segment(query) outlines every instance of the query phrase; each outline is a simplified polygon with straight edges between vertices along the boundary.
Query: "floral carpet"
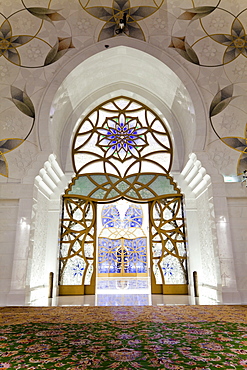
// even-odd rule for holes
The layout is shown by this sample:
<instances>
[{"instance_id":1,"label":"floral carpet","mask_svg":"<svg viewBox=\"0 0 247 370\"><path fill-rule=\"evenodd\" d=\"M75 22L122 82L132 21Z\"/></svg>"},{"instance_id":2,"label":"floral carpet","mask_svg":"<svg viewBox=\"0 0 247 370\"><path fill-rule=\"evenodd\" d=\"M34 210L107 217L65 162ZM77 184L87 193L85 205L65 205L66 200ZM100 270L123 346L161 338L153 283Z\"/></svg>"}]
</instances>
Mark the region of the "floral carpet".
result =
<instances>
[{"instance_id":1,"label":"floral carpet","mask_svg":"<svg viewBox=\"0 0 247 370\"><path fill-rule=\"evenodd\" d=\"M143 306L133 307L0 307L0 369L54 369L58 368L71 370L88 369L117 369L121 370L138 369L205 369L247 369L247 306L179 306L161 307Z\"/></svg>"}]
</instances>

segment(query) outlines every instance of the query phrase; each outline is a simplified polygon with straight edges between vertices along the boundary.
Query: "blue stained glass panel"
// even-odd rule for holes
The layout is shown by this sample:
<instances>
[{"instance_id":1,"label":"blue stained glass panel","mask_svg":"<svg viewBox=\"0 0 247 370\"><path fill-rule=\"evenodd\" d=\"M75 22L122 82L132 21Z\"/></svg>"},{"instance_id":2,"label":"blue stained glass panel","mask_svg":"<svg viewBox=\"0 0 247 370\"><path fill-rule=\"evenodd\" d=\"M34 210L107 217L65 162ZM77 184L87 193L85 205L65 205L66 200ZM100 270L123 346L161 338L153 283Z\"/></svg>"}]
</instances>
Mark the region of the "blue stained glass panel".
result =
<instances>
[{"instance_id":1,"label":"blue stained glass panel","mask_svg":"<svg viewBox=\"0 0 247 370\"><path fill-rule=\"evenodd\" d=\"M99 238L98 240L99 244L98 265L98 272L101 273L118 273L117 268L117 252L119 248L121 245L121 240L111 240L107 238Z\"/></svg>"},{"instance_id":2,"label":"blue stained glass panel","mask_svg":"<svg viewBox=\"0 0 247 370\"><path fill-rule=\"evenodd\" d=\"M129 239L131 240L125 239L124 242L124 246L128 251L129 256L129 260L128 273L147 273L147 266L146 245L146 238L139 238L135 239Z\"/></svg>"},{"instance_id":3,"label":"blue stained glass panel","mask_svg":"<svg viewBox=\"0 0 247 370\"><path fill-rule=\"evenodd\" d=\"M113 240L106 238L99 238L98 271L100 273L115 273L119 274L128 273L147 273L147 267L146 244L146 238L140 237L142 238L130 239L123 239Z\"/></svg>"},{"instance_id":4,"label":"blue stained glass panel","mask_svg":"<svg viewBox=\"0 0 247 370\"><path fill-rule=\"evenodd\" d=\"M143 218L143 214L141 206L137 205L130 205L125 214L123 227L125 228L134 227L141 227L142 225Z\"/></svg>"},{"instance_id":5,"label":"blue stained glass panel","mask_svg":"<svg viewBox=\"0 0 247 370\"><path fill-rule=\"evenodd\" d=\"M117 205L112 205L108 206L104 206L102 210L102 225L105 227L117 227L117 228L121 227L120 213L119 212L116 206Z\"/></svg>"}]
</instances>

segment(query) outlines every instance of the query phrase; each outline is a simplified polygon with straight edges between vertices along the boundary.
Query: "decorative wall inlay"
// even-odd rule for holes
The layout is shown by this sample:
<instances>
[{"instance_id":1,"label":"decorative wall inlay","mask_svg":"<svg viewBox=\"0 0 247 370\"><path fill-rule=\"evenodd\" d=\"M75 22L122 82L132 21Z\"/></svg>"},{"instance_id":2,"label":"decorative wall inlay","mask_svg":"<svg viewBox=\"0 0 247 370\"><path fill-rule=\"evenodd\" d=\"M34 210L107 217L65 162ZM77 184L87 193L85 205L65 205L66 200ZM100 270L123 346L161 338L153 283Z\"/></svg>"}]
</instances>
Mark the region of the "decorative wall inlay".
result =
<instances>
[{"instance_id":1,"label":"decorative wall inlay","mask_svg":"<svg viewBox=\"0 0 247 370\"><path fill-rule=\"evenodd\" d=\"M231 155L229 148L225 147L222 147L217 144L217 142L215 142L210 145L209 160L213 163L214 167L222 171L222 172L227 169L231 167L234 163L235 162Z\"/></svg>"},{"instance_id":2,"label":"decorative wall inlay","mask_svg":"<svg viewBox=\"0 0 247 370\"><path fill-rule=\"evenodd\" d=\"M201 284L211 286L217 288L217 278L216 273L217 269L217 265L215 249L216 247L215 243L217 239L216 233L215 218L213 210L213 204L211 200L209 203L208 196L208 190L199 196L197 200L198 219L198 223L203 225L200 229L200 241L202 261L202 266L203 276L198 277Z\"/></svg>"},{"instance_id":3,"label":"decorative wall inlay","mask_svg":"<svg viewBox=\"0 0 247 370\"><path fill-rule=\"evenodd\" d=\"M145 41L145 36L143 31L141 27L138 22L148 17L156 12L160 8L164 1L165 0L153 0L145 1L145 5L136 5L134 0L113 0L111 6L93 6L94 1L87 0L86 5L82 6L85 1L80 0L79 1L83 8L91 15L99 19L105 23L100 32L98 39L98 41L107 39L110 37L115 37L118 35L119 25L120 20L126 18L126 25L122 34L120 35L124 35L135 38Z\"/></svg>"},{"instance_id":4,"label":"decorative wall inlay","mask_svg":"<svg viewBox=\"0 0 247 370\"><path fill-rule=\"evenodd\" d=\"M186 28L183 36L172 36L170 47L174 48L181 56L190 62L205 67L217 67L231 62L241 55L247 58L247 39L244 24L247 8L235 14L228 10L230 9L224 8L225 4L222 0L219 0L215 6L194 6L185 10L184 12L177 17L177 23L182 26L181 20L189 22L183 24ZM199 20L199 24L201 28L202 37L196 37L196 33L192 39L191 29L195 20ZM217 33L218 30L229 26L229 20L231 21L229 31L226 33ZM219 63L216 57L219 50L222 50L220 61ZM218 50L216 42L217 43L224 47ZM199 57L197 52L198 48L202 51ZM172 28L177 31L176 22ZM186 41L191 38L192 42ZM227 19L227 25L224 20L224 19ZM205 41L209 44L206 46ZM195 4L197 2L190 2Z\"/></svg>"},{"instance_id":5,"label":"decorative wall inlay","mask_svg":"<svg viewBox=\"0 0 247 370\"><path fill-rule=\"evenodd\" d=\"M30 259L32 260L30 282L30 288L44 285L47 281L48 277L45 274L45 263L46 255L44 249L45 244L46 246L47 232L47 217L49 206L49 201L42 193L38 192L37 197L37 203L39 206L35 211L36 214L32 217L34 222L31 226L32 228L31 232L33 240L32 250L30 250Z\"/></svg>"},{"instance_id":6,"label":"decorative wall inlay","mask_svg":"<svg viewBox=\"0 0 247 370\"><path fill-rule=\"evenodd\" d=\"M35 112L33 104L27 93L14 86L11 86L11 97L10 99L21 112L32 119L30 123L30 127L28 132L26 132L24 138L7 138L0 141L0 174L4 176L8 177L8 164L6 158L4 154L9 152L15 149L21 145L30 135L33 129L35 120Z\"/></svg>"},{"instance_id":7,"label":"decorative wall inlay","mask_svg":"<svg viewBox=\"0 0 247 370\"><path fill-rule=\"evenodd\" d=\"M247 51L247 39L246 4L239 0L232 2L201 0L174 1L152 0L141 1L127 0L103 0L99 3L91 0L75 0L69 3L63 0L49 1L15 0L1 3L0 26L0 114L1 118L0 159L0 169L1 181L21 179L31 165L30 160L22 161L26 169L22 172L18 170L18 162L12 159L29 154L25 147L35 146L36 154L40 151L38 125L43 124L35 121L35 113L39 107L43 94L53 77L67 61L77 53L102 40L127 37L144 41L177 58L178 62L195 78L209 113L209 117L213 131L209 130L205 151L210 153L212 141L218 140L232 148L232 164L224 169L214 162L214 166L224 175L241 174L246 167L245 129L247 112L245 107L247 75L246 63ZM121 18L126 16L126 28L121 34L116 33ZM227 117L234 117L234 130L229 126ZM33 155L33 162L37 156Z\"/></svg>"},{"instance_id":8,"label":"decorative wall inlay","mask_svg":"<svg viewBox=\"0 0 247 370\"><path fill-rule=\"evenodd\" d=\"M177 17L177 21L174 23L173 28L170 47L174 49L184 58L188 61L199 66L208 68L223 67L237 59L247 57L247 49L246 20L247 8L240 9L236 6L236 13L227 7L227 4L220 0L214 5L204 5L200 6L200 2L193 2L193 7L185 9L185 11ZM240 83L240 80L237 81L229 79L232 83L222 88L218 88L218 91L211 102L209 110L209 115L212 128L218 138L225 144L238 151L242 152L238 161L237 168L237 175L243 174L243 170L247 168L246 151L246 137L222 137L222 134L216 130L212 120L212 117L222 112L237 96L232 93L236 82ZM237 75L243 76L244 70L236 64L233 71ZM202 32L191 32L195 26L195 19ZM221 166L220 171L225 172ZM240 61L244 64L244 60ZM216 162L216 167L219 168Z\"/></svg>"},{"instance_id":9,"label":"decorative wall inlay","mask_svg":"<svg viewBox=\"0 0 247 370\"><path fill-rule=\"evenodd\" d=\"M23 67L42 67L53 63L59 59L71 48L73 48L71 37L57 37L54 43L49 42L51 38L44 37L44 32L42 36L43 22L49 22L56 34L56 27L54 22L65 21L65 18L57 11L49 7L42 7L38 6L34 7L29 7L25 5L26 1L21 0L19 5L19 9L15 11L7 16L1 14L2 22L0 26L0 55L13 64ZM30 64L26 64L26 56L22 54L26 53L26 45L28 45L28 53L30 60L35 63ZM22 33L16 35L14 29L21 29ZM39 56L43 59L42 63L38 62ZM25 22L20 22L21 19L25 19ZM44 56L43 49L45 52L45 59Z\"/></svg>"},{"instance_id":10,"label":"decorative wall inlay","mask_svg":"<svg viewBox=\"0 0 247 370\"><path fill-rule=\"evenodd\" d=\"M219 90L212 101L210 108L210 119L211 125L215 133L222 142L227 145L231 148L236 150L242 153L240 156L238 161L237 172L238 175L242 174L247 167L247 124L245 127L244 133L245 137L220 137L216 131L213 124L212 117L218 114L225 109L232 100L236 98L236 96L233 96L233 85L229 85L221 90Z\"/></svg>"}]
</instances>

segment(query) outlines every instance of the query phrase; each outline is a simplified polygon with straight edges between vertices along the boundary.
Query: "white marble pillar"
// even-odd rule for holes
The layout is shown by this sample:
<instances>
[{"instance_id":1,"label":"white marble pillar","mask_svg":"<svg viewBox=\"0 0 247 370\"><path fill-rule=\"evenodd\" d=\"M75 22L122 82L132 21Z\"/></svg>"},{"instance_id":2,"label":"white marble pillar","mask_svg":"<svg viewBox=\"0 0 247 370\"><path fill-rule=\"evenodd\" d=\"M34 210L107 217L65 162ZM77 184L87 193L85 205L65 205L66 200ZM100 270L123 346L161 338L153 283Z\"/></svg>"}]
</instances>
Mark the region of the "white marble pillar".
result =
<instances>
[{"instance_id":1,"label":"white marble pillar","mask_svg":"<svg viewBox=\"0 0 247 370\"><path fill-rule=\"evenodd\" d=\"M28 262L29 242L29 238L31 217L32 203L32 198L28 199L20 199L19 201L18 218L17 216L16 235L15 246L12 265L12 274L10 290L7 297L6 305L22 305L26 303L26 286L27 266Z\"/></svg>"}]
</instances>

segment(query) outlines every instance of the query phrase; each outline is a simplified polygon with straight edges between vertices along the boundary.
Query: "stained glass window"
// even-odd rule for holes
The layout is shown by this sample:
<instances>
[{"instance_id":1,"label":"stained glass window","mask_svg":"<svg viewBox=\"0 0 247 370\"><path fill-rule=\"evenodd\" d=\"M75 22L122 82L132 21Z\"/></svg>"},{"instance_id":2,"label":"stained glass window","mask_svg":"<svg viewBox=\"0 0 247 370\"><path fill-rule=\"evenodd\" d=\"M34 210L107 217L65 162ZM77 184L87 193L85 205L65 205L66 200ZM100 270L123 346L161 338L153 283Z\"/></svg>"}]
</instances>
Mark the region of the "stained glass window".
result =
<instances>
[{"instance_id":1,"label":"stained glass window","mask_svg":"<svg viewBox=\"0 0 247 370\"><path fill-rule=\"evenodd\" d=\"M99 276L141 276L147 276L147 238L142 228L143 220L143 212L141 204L135 204L122 200L116 204L104 205L102 209L102 214L101 218L103 227L98 239L98 272Z\"/></svg>"},{"instance_id":2,"label":"stained glass window","mask_svg":"<svg viewBox=\"0 0 247 370\"><path fill-rule=\"evenodd\" d=\"M80 284L90 285L90 281L93 273L94 247L94 233L95 227L94 223L95 217L95 211L92 203L84 200L79 200L75 198L65 198L64 204L61 236L60 259L60 277L59 281L60 285L82 285Z\"/></svg>"},{"instance_id":3,"label":"stained glass window","mask_svg":"<svg viewBox=\"0 0 247 370\"><path fill-rule=\"evenodd\" d=\"M159 116L147 107L131 99L123 97L119 97L104 104L96 108L83 120L76 133L73 145L73 163L76 174L85 173L106 173L124 177L134 173L148 172L161 173L169 173L172 162L172 144L170 135L164 122L160 120Z\"/></svg>"},{"instance_id":4,"label":"stained glass window","mask_svg":"<svg viewBox=\"0 0 247 370\"><path fill-rule=\"evenodd\" d=\"M148 144L146 138L147 128L142 128L141 124L138 119L139 118L134 118L123 113L120 113L118 116L106 119L103 125L103 128L98 128L97 132L99 133L98 138L96 145L100 147L104 152L106 157L112 156L121 160L122 161L133 156L138 158L138 152L145 148Z\"/></svg>"},{"instance_id":5,"label":"stained glass window","mask_svg":"<svg viewBox=\"0 0 247 370\"><path fill-rule=\"evenodd\" d=\"M184 219L182 210L181 197L176 197L174 198L165 198L152 202L151 207L150 219L151 227L151 235L152 253L153 269L156 280L158 284L173 284L184 285L188 283L187 270L187 256L185 236L185 230Z\"/></svg>"},{"instance_id":6,"label":"stained glass window","mask_svg":"<svg viewBox=\"0 0 247 370\"><path fill-rule=\"evenodd\" d=\"M117 205L111 205L111 204L103 207L102 214L102 225L105 227L117 227L117 228L121 227L121 223L120 216L119 212L116 206Z\"/></svg>"}]
</instances>

